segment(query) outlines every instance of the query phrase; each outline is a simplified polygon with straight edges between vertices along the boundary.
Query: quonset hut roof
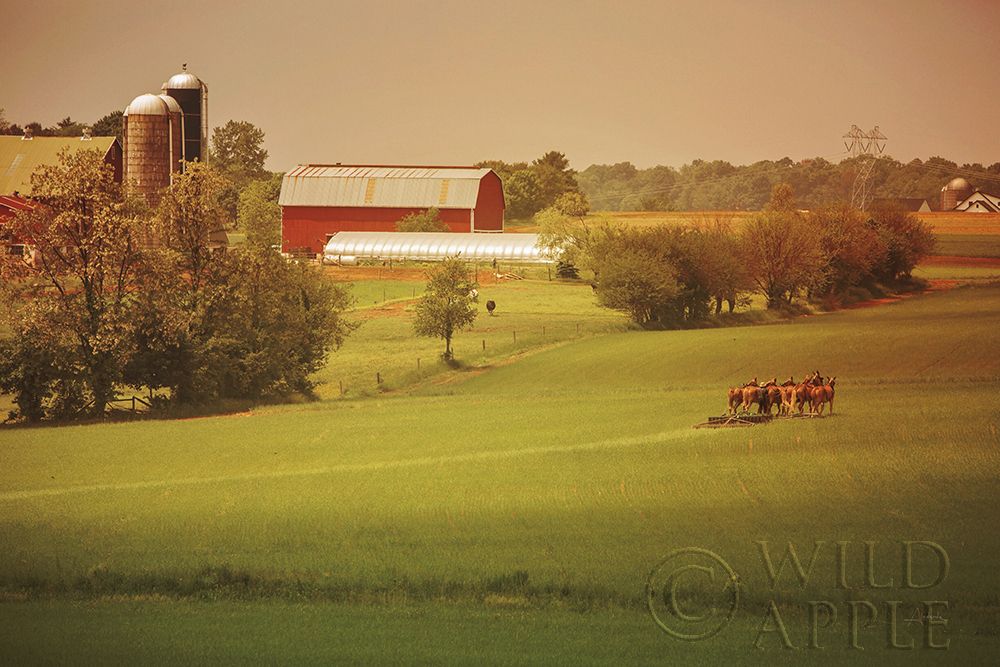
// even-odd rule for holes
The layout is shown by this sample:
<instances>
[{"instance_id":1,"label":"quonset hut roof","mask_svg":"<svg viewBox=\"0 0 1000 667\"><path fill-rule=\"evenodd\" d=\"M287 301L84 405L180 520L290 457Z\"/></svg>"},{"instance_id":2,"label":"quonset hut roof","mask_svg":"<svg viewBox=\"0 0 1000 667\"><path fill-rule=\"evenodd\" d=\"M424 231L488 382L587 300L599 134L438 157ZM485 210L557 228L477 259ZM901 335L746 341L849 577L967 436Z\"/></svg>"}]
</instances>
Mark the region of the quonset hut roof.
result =
<instances>
[{"instance_id":1,"label":"quonset hut roof","mask_svg":"<svg viewBox=\"0 0 1000 667\"><path fill-rule=\"evenodd\" d=\"M538 234L431 233L374 232L338 232L331 237L324 250L324 257L332 262L348 257L365 259L435 261L457 256L464 260L530 263L554 263L554 258L546 249L538 246Z\"/></svg>"},{"instance_id":2,"label":"quonset hut roof","mask_svg":"<svg viewBox=\"0 0 1000 667\"><path fill-rule=\"evenodd\" d=\"M481 180L492 170L468 167L301 165L285 174L278 203L283 206L353 207L471 209L476 207Z\"/></svg>"}]
</instances>

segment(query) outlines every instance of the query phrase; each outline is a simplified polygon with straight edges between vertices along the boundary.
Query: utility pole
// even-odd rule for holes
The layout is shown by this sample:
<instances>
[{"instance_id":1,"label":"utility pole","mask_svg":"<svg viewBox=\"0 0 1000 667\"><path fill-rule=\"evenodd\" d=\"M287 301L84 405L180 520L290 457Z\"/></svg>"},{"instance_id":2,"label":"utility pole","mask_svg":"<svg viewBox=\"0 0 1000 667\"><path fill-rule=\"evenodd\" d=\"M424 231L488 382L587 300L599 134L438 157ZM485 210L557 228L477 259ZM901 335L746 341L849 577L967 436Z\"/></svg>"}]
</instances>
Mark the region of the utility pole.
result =
<instances>
[{"instance_id":1,"label":"utility pole","mask_svg":"<svg viewBox=\"0 0 1000 667\"><path fill-rule=\"evenodd\" d=\"M843 136L845 148L852 158L855 158L856 174L852 189L851 200L851 206L864 211L867 204L869 193L868 180L877 161L883 156L887 140L886 136L880 132L879 127L875 126L871 131L865 132L856 125L852 125L851 130Z\"/></svg>"}]
</instances>

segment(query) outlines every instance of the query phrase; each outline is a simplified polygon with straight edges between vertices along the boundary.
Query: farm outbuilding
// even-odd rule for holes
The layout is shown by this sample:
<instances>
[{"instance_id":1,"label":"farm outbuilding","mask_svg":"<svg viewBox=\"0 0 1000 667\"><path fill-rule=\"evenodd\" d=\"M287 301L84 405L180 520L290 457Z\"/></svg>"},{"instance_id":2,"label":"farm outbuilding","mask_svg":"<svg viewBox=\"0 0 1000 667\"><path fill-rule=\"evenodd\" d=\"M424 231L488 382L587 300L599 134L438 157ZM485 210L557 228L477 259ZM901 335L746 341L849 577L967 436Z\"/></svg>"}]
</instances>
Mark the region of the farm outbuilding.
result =
<instances>
[{"instance_id":1,"label":"farm outbuilding","mask_svg":"<svg viewBox=\"0 0 1000 667\"><path fill-rule=\"evenodd\" d=\"M96 150L100 152L105 163L111 165L114 171L116 181L121 183L123 170L123 157L122 146L115 137L96 137L90 136L89 132L81 137L36 137L27 131L24 136L0 136L0 195L12 195L31 196L31 174L42 165L54 166L58 164L59 153L63 150L74 152L84 150Z\"/></svg>"},{"instance_id":2,"label":"farm outbuilding","mask_svg":"<svg viewBox=\"0 0 1000 667\"><path fill-rule=\"evenodd\" d=\"M985 193L977 189L972 194L957 205L954 210L958 211L976 213L996 213L1000 212L1000 197Z\"/></svg>"},{"instance_id":3,"label":"farm outbuilding","mask_svg":"<svg viewBox=\"0 0 1000 667\"><path fill-rule=\"evenodd\" d=\"M491 169L468 167L359 165L301 165L284 175L279 202L282 209L282 251L320 253L331 236L339 232L394 232L399 221L407 215L422 212L433 207L439 210L441 219L452 232L502 232L504 228L504 197L501 179Z\"/></svg>"},{"instance_id":4,"label":"farm outbuilding","mask_svg":"<svg viewBox=\"0 0 1000 667\"><path fill-rule=\"evenodd\" d=\"M360 259L391 261L440 261L450 257L458 257L463 260L487 262L552 264L555 260L551 252L539 245L538 234L413 233L397 232L337 232L330 238L324 249L323 255L326 262L351 264Z\"/></svg>"},{"instance_id":5,"label":"farm outbuilding","mask_svg":"<svg viewBox=\"0 0 1000 667\"><path fill-rule=\"evenodd\" d=\"M904 198L898 197L896 198L881 198L873 200L873 204L878 205L894 206L904 211L913 212L931 212L932 210L929 202L923 198Z\"/></svg>"}]
</instances>

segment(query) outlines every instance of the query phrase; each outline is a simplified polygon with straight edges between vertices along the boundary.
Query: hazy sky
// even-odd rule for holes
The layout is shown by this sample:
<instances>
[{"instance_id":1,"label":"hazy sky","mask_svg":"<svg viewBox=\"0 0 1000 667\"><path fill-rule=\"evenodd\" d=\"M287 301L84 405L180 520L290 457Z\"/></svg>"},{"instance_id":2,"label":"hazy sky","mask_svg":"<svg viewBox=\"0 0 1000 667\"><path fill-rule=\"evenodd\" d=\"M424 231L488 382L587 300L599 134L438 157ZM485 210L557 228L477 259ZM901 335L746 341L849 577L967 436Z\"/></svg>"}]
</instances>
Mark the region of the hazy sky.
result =
<instances>
[{"instance_id":1,"label":"hazy sky","mask_svg":"<svg viewBox=\"0 0 1000 667\"><path fill-rule=\"evenodd\" d=\"M214 127L230 119L249 120L265 130L270 169L284 170L303 162L462 164L488 158L527 161L552 148L565 152L575 167L629 160L639 166L683 164L697 157L742 163L783 157L840 156L843 136L853 122L866 129L877 124L889 138L888 152L900 160L936 155L987 165L1000 160L1000 0L866 2L806 1L661 2L511 1L411 2L374 0L246 3L203 1L0 2L8 24L3 36L0 102L11 122L53 124L65 115L90 122L145 92L153 92L184 63L209 85L209 120Z\"/></svg>"}]
</instances>

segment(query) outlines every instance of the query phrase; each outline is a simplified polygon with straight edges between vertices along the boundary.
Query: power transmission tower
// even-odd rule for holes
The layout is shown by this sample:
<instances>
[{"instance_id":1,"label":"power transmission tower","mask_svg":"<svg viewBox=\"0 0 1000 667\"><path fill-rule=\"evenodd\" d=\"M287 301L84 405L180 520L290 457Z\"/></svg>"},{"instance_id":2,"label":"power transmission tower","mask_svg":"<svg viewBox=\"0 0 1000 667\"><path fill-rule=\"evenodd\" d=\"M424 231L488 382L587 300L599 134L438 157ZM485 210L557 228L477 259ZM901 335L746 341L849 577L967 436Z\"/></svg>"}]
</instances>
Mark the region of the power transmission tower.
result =
<instances>
[{"instance_id":1,"label":"power transmission tower","mask_svg":"<svg viewBox=\"0 0 1000 667\"><path fill-rule=\"evenodd\" d=\"M852 125L851 130L843 136L845 146L851 157L856 159L856 175L852 189L851 206L863 210L866 206L869 194L868 181L877 160L884 154L887 138L876 125L870 132L865 132L856 125Z\"/></svg>"}]
</instances>

